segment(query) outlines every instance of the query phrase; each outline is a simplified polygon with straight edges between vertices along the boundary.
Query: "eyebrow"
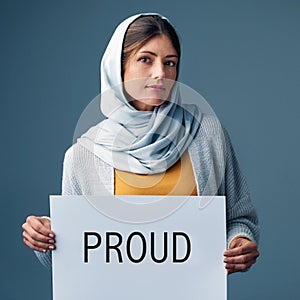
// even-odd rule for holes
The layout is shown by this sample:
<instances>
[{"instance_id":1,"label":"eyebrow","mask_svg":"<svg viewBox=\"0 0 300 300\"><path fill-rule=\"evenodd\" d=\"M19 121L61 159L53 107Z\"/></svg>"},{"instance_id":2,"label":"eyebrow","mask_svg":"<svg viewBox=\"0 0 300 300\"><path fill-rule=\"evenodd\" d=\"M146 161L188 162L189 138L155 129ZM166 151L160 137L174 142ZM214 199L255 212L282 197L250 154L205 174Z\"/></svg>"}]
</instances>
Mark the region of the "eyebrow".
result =
<instances>
[{"instance_id":1,"label":"eyebrow","mask_svg":"<svg viewBox=\"0 0 300 300\"><path fill-rule=\"evenodd\" d=\"M145 53L150 54L156 57L157 57L157 54L151 51L142 51L138 53ZM178 58L178 55L172 54L168 55L165 57L168 58L174 57Z\"/></svg>"}]
</instances>

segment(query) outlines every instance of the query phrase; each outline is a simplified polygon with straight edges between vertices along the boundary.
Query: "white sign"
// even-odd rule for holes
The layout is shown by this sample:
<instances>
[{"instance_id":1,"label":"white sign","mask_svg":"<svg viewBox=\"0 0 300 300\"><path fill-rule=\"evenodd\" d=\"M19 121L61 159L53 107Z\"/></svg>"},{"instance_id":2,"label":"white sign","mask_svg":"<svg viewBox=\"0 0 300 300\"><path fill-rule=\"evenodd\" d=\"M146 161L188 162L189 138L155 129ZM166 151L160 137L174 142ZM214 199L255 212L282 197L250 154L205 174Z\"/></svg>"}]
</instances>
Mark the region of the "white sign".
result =
<instances>
[{"instance_id":1,"label":"white sign","mask_svg":"<svg viewBox=\"0 0 300 300\"><path fill-rule=\"evenodd\" d=\"M180 300L184 299L227 300L227 277L223 261L223 253L226 247L225 197L141 196L114 196L96 197L74 196L50 196L50 205L53 230L56 234L56 250L52 252L53 268L53 300L81 300L85 299L126 300Z\"/></svg>"}]
</instances>

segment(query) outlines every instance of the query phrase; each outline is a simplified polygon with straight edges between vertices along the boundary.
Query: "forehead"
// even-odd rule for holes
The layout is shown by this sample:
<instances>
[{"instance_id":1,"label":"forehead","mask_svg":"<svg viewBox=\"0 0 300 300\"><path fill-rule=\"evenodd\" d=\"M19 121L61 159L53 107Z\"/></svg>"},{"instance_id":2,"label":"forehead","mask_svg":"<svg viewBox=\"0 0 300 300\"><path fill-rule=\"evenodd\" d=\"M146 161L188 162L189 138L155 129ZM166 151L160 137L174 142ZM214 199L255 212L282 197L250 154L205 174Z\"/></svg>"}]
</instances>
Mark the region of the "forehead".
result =
<instances>
[{"instance_id":1,"label":"forehead","mask_svg":"<svg viewBox=\"0 0 300 300\"><path fill-rule=\"evenodd\" d=\"M142 46L138 49L137 49L136 53L143 52L143 51L152 50L151 52L156 52L168 55L177 55L177 52L174 47L169 37L165 35L159 35L150 39Z\"/></svg>"}]
</instances>

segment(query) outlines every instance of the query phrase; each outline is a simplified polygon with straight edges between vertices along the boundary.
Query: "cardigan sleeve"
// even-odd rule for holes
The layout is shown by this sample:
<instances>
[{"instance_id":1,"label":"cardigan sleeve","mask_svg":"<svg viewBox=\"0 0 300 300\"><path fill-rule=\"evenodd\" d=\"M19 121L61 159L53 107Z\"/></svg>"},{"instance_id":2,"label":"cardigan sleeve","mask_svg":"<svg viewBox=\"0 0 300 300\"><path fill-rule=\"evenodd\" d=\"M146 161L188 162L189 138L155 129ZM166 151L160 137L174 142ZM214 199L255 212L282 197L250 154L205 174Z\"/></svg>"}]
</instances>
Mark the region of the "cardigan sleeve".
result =
<instances>
[{"instance_id":1,"label":"cardigan sleeve","mask_svg":"<svg viewBox=\"0 0 300 300\"><path fill-rule=\"evenodd\" d=\"M77 195L81 194L80 188L77 182L74 168L73 149L71 146L66 152L64 158L63 166L62 187L62 195ZM52 267L52 252L53 251L49 250L45 253L37 251L33 251L39 260L46 268L51 269Z\"/></svg>"},{"instance_id":2,"label":"cardigan sleeve","mask_svg":"<svg viewBox=\"0 0 300 300\"><path fill-rule=\"evenodd\" d=\"M75 168L75 163L76 163L75 159L76 155L74 153L74 145L67 150L65 154L63 166L62 187L62 195L81 195L82 193L80 186L78 183Z\"/></svg>"},{"instance_id":3,"label":"cardigan sleeve","mask_svg":"<svg viewBox=\"0 0 300 300\"><path fill-rule=\"evenodd\" d=\"M230 138L226 130L223 129L226 145L226 159L225 172L224 185L226 200L227 237L227 246L235 238L239 236L245 237L257 243L259 240L259 234L258 219L256 211L251 201L248 187L245 179L239 167Z\"/></svg>"}]
</instances>

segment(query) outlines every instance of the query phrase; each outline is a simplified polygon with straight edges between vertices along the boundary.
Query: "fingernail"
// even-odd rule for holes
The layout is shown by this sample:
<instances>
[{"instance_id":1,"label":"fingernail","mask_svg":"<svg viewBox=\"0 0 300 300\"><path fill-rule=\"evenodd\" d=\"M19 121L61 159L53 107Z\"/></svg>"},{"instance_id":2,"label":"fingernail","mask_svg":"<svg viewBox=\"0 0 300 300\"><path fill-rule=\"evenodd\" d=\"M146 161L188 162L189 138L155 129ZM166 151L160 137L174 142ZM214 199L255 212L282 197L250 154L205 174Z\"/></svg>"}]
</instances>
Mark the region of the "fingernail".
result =
<instances>
[{"instance_id":1,"label":"fingernail","mask_svg":"<svg viewBox=\"0 0 300 300\"><path fill-rule=\"evenodd\" d=\"M224 262L227 263L230 261L228 259L224 259Z\"/></svg>"},{"instance_id":2,"label":"fingernail","mask_svg":"<svg viewBox=\"0 0 300 300\"><path fill-rule=\"evenodd\" d=\"M45 249L41 250L44 252L42 253L46 253L47 250Z\"/></svg>"},{"instance_id":3,"label":"fingernail","mask_svg":"<svg viewBox=\"0 0 300 300\"><path fill-rule=\"evenodd\" d=\"M51 243L54 243L54 240L50 240L47 242Z\"/></svg>"},{"instance_id":4,"label":"fingernail","mask_svg":"<svg viewBox=\"0 0 300 300\"><path fill-rule=\"evenodd\" d=\"M50 233L49 236L49 237L54 238L54 235Z\"/></svg>"},{"instance_id":5,"label":"fingernail","mask_svg":"<svg viewBox=\"0 0 300 300\"><path fill-rule=\"evenodd\" d=\"M52 250L54 249L54 246L52 245L51 244L48 248Z\"/></svg>"}]
</instances>

